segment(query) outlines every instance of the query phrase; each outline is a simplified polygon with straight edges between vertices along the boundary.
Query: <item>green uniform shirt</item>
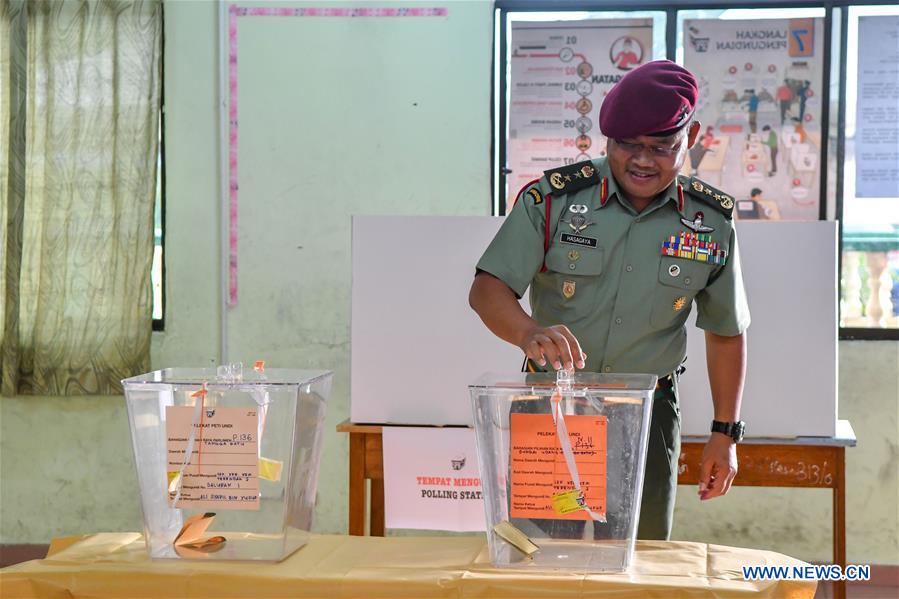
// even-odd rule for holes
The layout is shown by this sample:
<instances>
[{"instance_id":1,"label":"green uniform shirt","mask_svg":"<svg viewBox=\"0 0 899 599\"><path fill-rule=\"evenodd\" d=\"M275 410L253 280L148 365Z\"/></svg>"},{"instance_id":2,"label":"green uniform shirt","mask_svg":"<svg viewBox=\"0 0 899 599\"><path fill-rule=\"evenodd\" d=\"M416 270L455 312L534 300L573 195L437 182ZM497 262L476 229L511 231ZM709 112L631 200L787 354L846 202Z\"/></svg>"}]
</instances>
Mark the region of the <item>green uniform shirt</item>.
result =
<instances>
[{"instance_id":1,"label":"green uniform shirt","mask_svg":"<svg viewBox=\"0 0 899 599\"><path fill-rule=\"evenodd\" d=\"M674 371L686 357L686 320L694 302L698 310L697 326L721 336L736 336L747 329L750 319L742 278L737 241L730 214L734 201L698 180L681 177L639 215L620 193L604 158L555 170L574 175L586 165L596 170L591 185L566 193L553 188L546 175L524 190L476 267L504 281L520 298L529 285L532 316L542 326L564 324L571 329L587 355L586 370L601 372L641 372L664 376ZM663 242L680 241L682 232L695 235L694 228L706 235L696 247L717 243L726 253L723 265L700 261L694 249L687 253L694 258L663 255ZM544 259L546 195L551 194L551 242L545 257L546 272L540 272ZM678 181L683 187L683 208L679 210ZM605 188L605 205L600 198Z\"/></svg>"}]
</instances>

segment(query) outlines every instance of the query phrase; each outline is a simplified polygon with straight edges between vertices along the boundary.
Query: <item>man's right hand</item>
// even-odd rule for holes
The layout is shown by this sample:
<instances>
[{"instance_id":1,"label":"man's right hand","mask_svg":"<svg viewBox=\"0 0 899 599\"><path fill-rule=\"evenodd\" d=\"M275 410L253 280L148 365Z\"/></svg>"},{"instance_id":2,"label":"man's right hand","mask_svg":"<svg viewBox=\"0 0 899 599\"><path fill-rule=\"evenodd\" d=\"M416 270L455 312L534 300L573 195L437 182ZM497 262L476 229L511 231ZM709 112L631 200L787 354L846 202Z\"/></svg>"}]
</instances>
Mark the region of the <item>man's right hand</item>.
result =
<instances>
[{"instance_id":1,"label":"man's right hand","mask_svg":"<svg viewBox=\"0 0 899 599\"><path fill-rule=\"evenodd\" d=\"M532 327L525 335L519 346L532 361L541 366L550 363L555 370L568 369L575 367L582 369L585 367L586 354L582 352L579 342L570 330L564 325L554 325L549 327Z\"/></svg>"},{"instance_id":2,"label":"man's right hand","mask_svg":"<svg viewBox=\"0 0 899 599\"><path fill-rule=\"evenodd\" d=\"M518 345L527 356L540 366L544 366L549 362L557 370L564 366L570 370L575 365L581 369L585 367L586 355L582 352L579 342L567 327L563 325L540 327L522 308L515 293L506 283L489 273L480 270L475 277L469 295L469 303L492 332L505 341Z\"/></svg>"}]
</instances>

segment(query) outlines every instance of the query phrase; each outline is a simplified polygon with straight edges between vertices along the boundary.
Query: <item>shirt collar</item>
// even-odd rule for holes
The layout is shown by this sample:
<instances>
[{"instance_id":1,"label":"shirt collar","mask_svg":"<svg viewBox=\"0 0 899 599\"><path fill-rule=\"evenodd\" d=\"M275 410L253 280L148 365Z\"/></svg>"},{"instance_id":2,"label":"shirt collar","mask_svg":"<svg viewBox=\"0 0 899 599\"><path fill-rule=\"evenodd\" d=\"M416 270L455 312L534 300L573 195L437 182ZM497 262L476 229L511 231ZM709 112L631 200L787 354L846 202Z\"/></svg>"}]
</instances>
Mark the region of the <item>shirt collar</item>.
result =
<instances>
[{"instance_id":1,"label":"shirt collar","mask_svg":"<svg viewBox=\"0 0 899 599\"><path fill-rule=\"evenodd\" d=\"M661 197L662 198L660 204L663 204L667 202L672 202L675 208L682 217L686 217L685 208L685 193L683 189L680 174L675 179L663 193Z\"/></svg>"},{"instance_id":2,"label":"shirt collar","mask_svg":"<svg viewBox=\"0 0 899 599\"><path fill-rule=\"evenodd\" d=\"M607 162L607 158L604 157L594 162L600 176L600 188L594 210L600 209L610 201L615 200L620 201L619 187L612 174ZM673 203L675 209L681 216L686 217L685 208L684 192L682 188L679 189L680 181L679 175L642 214L654 211L668 202Z\"/></svg>"}]
</instances>

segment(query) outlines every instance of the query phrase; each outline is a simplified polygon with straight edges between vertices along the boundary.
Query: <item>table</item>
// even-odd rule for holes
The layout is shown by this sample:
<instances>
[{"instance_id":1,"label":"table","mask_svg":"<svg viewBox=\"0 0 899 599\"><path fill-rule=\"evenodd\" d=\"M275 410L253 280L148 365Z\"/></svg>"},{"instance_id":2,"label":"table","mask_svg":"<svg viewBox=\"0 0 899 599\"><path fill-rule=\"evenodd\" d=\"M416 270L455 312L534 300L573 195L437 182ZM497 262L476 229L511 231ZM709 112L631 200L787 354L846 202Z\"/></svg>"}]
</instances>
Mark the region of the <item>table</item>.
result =
<instances>
[{"instance_id":1,"label":"table","mask_svg":"<svg viewBox=\"0 0 899 599\"><path fill-rule=\"evenodd\" d=\"M484 535L457 537L365 537L313 535L309 544L279 563L165 560L149 560L140 533L102 533L67 542L55 542L47 559L22 563L0 571L0 586L5 597L48 599L78 597L215 597L380 598L419 597L437 598L486 597L505 598L634 596L647 598L712 597L721 599L777 598L812 599L816 589L815 581L743 581L742 564L802 566L803 562L772 552L686 542L638 541L633 563L629 573L588 575L558 571L500 570L490 566Z\"/></svg>"},{"instance_id":2,"label":"table","mask_svg":"<svg viewBox=\"0 0 899 599\"><path fill-rule=\"evenodd\" d=\"M743 486L828 488L833 490L833 563L846 567L845 529L845 448L856 444L854 432L849 421L839 420L835 437L759 438L746 438L738 447L739 473L733 484ZM371 535L384 535L384 491L383 480L382 425L357 424L345 421L337 426L338 431L350 434L349 470L349 535L363 535L366 515L365 480L371 480L369 513ZM688 436L682 438L678 483L684 485L697 485L700 456L707 438ZM839 581L835 586L837 597L845 598L845 583Z\"/></svg>"},{"instance_id":3,"label":"table","mask_svg":"<svg viewBox=\"0 0 899 599\"><path fill-rule=\"evenodd\" d=\"M742 170L744 175L755 173L761 177L764 177L766 173L770 171L770 151L769 147L759 142L747 142L744 146L741 156L741 160Z\"/></svg>"},{"instance_id":4,"label":"table","mask_svg":"<svg viewBox=\"0 0 899 599\"><path fill-rule=\"evenodd\" d=\"M762 209L763 213L763 219L770 220L781 220L781 216L777 202L772 200L756 200Z\"/></svg>"}]
</instances>

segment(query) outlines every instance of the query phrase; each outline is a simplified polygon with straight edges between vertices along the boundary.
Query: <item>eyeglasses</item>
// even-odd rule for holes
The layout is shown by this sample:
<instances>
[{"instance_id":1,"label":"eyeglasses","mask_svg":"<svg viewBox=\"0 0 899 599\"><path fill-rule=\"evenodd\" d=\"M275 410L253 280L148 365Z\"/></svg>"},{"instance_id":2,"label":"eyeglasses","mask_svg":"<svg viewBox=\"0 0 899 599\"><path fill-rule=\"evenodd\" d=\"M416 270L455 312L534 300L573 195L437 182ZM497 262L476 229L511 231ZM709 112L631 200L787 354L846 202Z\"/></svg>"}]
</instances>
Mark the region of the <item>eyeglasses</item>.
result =
<instances>
[{"instance_id":1,"label":"eyeglasses","mask_svg":"<svg viewBox=\"0 0 899 599\"><path fill-rule=\"evenodd\" d=\"M670 159L674 157L680 150L682 146L683 138L673 146L669 146L649 145L624 141L625 140L614 140L617 146L624 151L632 155L637 155L645 148L650 155L657 158Z\"/></svg>"}]
</instances>

